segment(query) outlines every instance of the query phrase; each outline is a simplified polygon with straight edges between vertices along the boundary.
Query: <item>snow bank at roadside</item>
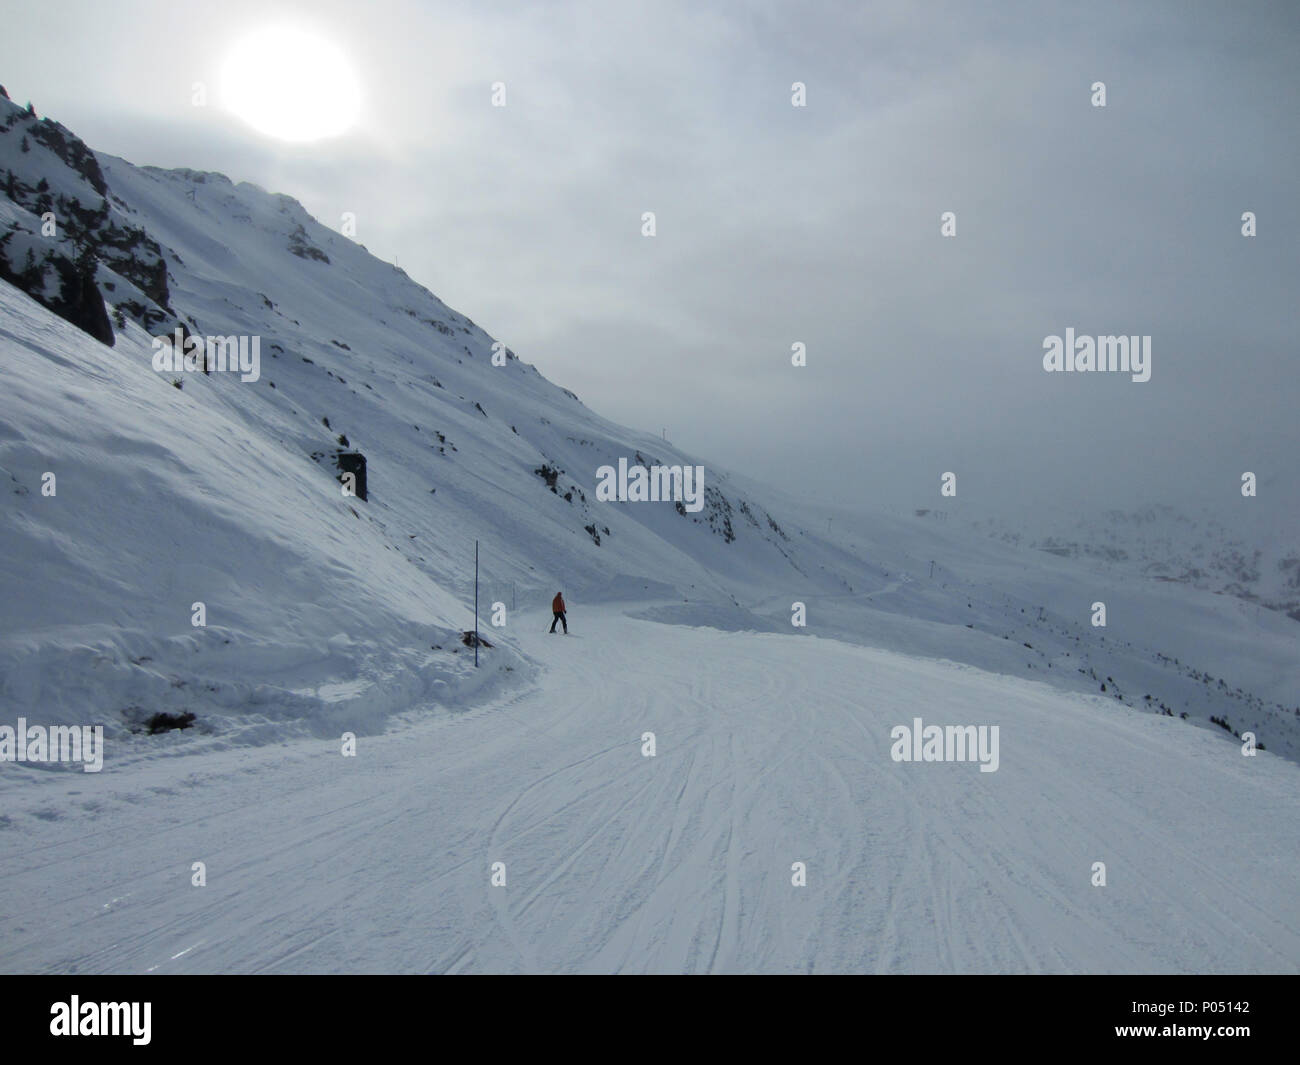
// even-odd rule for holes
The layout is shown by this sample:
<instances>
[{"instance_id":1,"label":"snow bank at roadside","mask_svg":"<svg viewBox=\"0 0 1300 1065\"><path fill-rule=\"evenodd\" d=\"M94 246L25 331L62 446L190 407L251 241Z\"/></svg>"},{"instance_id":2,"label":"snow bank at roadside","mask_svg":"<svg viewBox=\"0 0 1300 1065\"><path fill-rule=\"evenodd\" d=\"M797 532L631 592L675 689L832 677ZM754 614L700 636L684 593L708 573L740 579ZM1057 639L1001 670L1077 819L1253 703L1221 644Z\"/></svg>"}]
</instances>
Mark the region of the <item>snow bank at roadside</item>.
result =
<instances>
[{"instance_id":1,"label":"snow bank at roadside","mask_svg":"<svg viewBox=\"0 0 1300 1065\"><path fill-rule=\"evenodd\" d=\"M460 634L473 626L472 610L395 551L367 504L344 498L329 469L304 460L296 463L244 425L222 391L250 387L227 375L187 374L181 390L151 368L149 338L134 326L122 332L114 349L102 348L10 286L0 286L0 343L5 357L6 403L0 422L0 489L9 501L0 513L0 580L7 590L0 633L0 723L104 725L106 738L126 744L158 713L196 715L182 742L263 742L284 736L377 732L391 713L421 705L453 710L504 684L522 681L531 670L509 641L496 640L477 671Z\"/></svg>"}]
</instances>

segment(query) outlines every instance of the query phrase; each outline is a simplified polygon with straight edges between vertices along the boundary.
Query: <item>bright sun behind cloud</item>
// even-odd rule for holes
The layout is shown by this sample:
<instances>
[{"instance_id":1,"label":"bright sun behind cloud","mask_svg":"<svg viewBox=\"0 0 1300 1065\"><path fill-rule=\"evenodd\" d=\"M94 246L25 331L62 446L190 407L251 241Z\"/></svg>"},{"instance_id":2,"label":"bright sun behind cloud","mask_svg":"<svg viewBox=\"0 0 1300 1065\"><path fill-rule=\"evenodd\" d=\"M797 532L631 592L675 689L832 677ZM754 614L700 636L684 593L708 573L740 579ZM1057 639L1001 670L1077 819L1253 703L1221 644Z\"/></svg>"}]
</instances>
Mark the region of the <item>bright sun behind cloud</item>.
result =
<instances>
[{"instance_id":1,"label":"bright sun behind cloud","mask_svg":"<svg viewBox=\"0 0 1300 1065\"><path fill-rule=\"evenodd\" d=\"M262 134L288 141L307 142L344 133L355 122L360 110L360 87L346 55L331 42L308 32L283 27L263 29L236 42L221 69L221 95L224 106Z\"/></svg>"}]
</instances>

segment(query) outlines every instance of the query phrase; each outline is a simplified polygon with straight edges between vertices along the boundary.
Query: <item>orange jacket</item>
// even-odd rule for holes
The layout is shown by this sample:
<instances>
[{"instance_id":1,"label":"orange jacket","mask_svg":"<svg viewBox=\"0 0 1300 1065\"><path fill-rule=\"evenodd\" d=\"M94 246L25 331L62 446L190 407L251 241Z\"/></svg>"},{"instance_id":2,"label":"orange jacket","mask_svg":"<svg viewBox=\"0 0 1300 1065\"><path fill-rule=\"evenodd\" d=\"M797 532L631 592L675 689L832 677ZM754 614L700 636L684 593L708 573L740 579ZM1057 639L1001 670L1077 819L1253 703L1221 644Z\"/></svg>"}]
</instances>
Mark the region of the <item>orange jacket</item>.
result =
<instances>
[{"instance_id":1,"label":"orange jacket","mask_svg":"<svg viewBox=\"0 0 1300 1065\"><path fill-rule=\"evenodd\" d=\"M561 594L557 593L553 600L552 605L553 613L565 613L566 609L564 601Z\"/></svg>"}]
</instances>

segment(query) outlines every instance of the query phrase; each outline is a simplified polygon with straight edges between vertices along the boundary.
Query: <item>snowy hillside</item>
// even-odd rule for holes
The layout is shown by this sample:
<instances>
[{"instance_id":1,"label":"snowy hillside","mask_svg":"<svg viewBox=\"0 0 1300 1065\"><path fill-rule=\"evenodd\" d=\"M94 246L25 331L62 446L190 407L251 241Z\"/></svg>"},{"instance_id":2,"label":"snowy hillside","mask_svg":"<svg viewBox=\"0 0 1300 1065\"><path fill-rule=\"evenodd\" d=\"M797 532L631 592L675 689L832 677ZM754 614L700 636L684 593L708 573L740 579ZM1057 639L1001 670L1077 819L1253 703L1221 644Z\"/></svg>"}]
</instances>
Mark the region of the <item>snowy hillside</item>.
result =
<instances>
[{"instance_id":1,"label":"snowy hillside","mask_svg":"<svg viewBox=\"0 0 1300 1065\"><path fill-rule=\"evenodd\" d=\"M1085 559L1109 571L1179 583L1236 597L1288 615L1300 622L1300 513L1296 487L1275 476L1259 482L1257 499L1229 495L1225 507L1189 512L1156 503L1133 511L1111 510L1090 516L1038 515L1033 533L992 513L968 520L971 527L1005 543L1027 546L1059 556Z\"/></svg>"},{"instance_id":2,"label":"snowy hillside","mask_svg":"<svg viewBox=\"0 0 1300 1065\"><path fill-rule=\"evenodd\" d=\"M201 726L223 731L253 704L273 704L240 726L290 716L332 730L342 700L364 730L417 695L458 706L463 681L456 635L473 627L473 540L481 540L483 606L547 601L559 586L578 602L632 593L687 594L793 567L784 530L758 505L735 493L716 469L707 468L702 510L597 503L594 471L621 458L646 465L688 461L666 444L607 423L509 352L494 366L492 338L392 267L310 218L295 201L214 175L141 169L81 150L73 134L0 99L0 176L16 198L3 201L9 273L59 313L56 278L96 251L95 278L111 309L111 348L56 320L11 287L3 288L7 394L0 462L23 506L6 510L6 573L24 593L4 621L5 694L31 720L78 721L90 710L115 724L157 711L196 712ZM258 337L261 359L258 374L156 371L151 338L179 329L198 337ZM338 453L364 456L367 499L342 497ZM43 473L55 473L57 495L47 501L39 490ZM191 626L191 603L207 607L207 630ZM58 220L55 236L40 236L46 209Z\"/></svg>"}]
</instances>

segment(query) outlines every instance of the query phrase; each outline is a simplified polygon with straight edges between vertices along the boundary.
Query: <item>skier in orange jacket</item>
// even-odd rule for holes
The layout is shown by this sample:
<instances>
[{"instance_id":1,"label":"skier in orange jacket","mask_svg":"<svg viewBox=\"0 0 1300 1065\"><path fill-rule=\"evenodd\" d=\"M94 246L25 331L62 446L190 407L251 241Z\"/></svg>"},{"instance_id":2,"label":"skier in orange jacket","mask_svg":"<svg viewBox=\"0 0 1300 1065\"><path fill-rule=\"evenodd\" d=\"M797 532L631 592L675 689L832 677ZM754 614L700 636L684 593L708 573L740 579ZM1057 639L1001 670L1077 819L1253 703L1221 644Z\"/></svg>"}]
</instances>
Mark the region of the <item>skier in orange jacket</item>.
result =
<instances>
[{"instance_id":1,"label":"skier in orange jacket","mask_svg":"<svg viewBox=\"0 0 1300 1065\"><path fill-rule=\"evenodd\" d=\"M566 607L561 593L557 592L552 602L553 620L549 632L555 634L555 628L557 621L563 625L564 634L567 634L567 628Z\"/></svg>"}]
</instances>

